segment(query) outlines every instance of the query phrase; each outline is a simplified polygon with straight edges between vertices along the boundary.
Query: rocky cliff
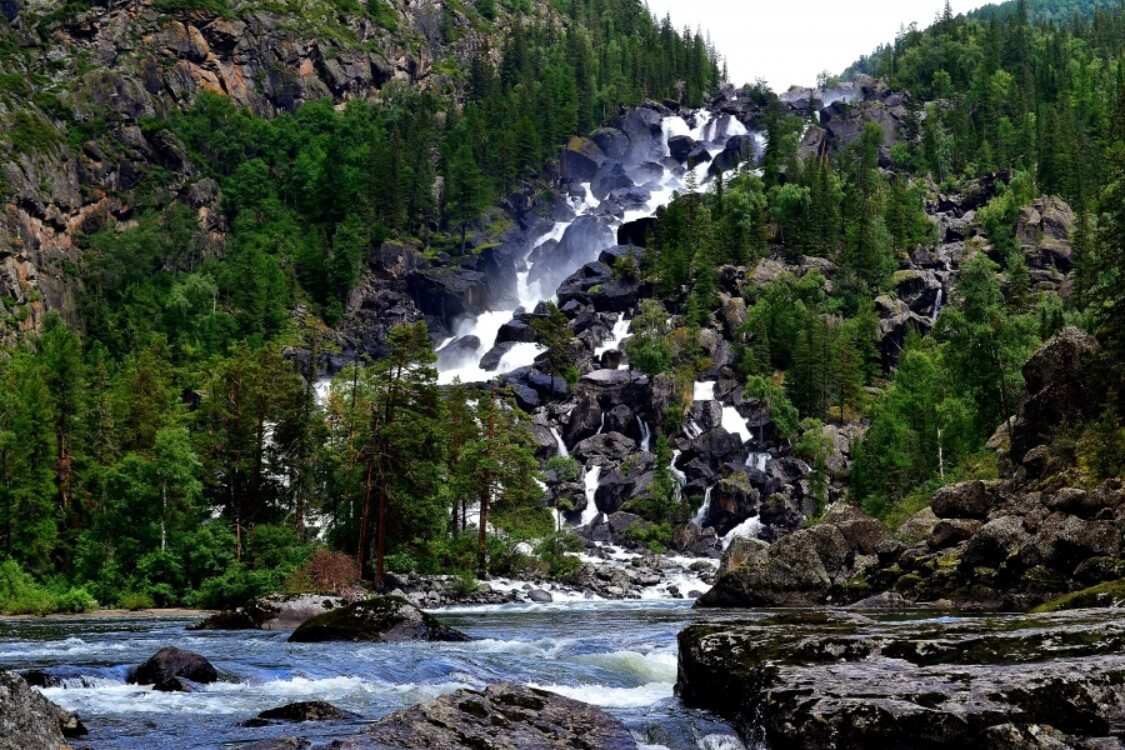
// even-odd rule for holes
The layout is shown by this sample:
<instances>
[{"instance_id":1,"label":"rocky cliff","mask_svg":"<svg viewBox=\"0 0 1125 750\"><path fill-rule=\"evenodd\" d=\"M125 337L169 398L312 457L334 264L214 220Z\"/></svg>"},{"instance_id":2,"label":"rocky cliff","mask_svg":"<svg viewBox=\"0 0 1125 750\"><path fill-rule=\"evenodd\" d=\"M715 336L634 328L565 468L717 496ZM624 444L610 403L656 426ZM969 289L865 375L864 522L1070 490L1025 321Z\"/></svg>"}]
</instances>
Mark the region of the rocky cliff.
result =
<instances>
[{"instance_id":1,"label":"rocky cliff","mask_svg":"<svg viewBox=\"0 0 1125 750\"><path fill-rule=\"evenodd\" d=\"M221 93L259 116L294 111L301 103L328 98L340 105L351 99L378 99L387 86L397 83L455 93L460 86L457 74L479 50L493 47L507 25L504 15L485 24L472 6L428 0L377 0L353 6L321 0L277 4L246 0L230 3L113 0L95 4L6 0L0 22L0 344L12 345L18 332L37 328L46 310L56 309L72 320L76 314L76 269L81 261L78 239L116 220L127 228L140 210L177 201L191 208L210 239L212 252L222 252L224 229L217 185L198 176L181 143L166 130L147 126L192 103L201 90ZM534 15L550 12L545 5L535 5Z\"/></svg>"}]
</instances>

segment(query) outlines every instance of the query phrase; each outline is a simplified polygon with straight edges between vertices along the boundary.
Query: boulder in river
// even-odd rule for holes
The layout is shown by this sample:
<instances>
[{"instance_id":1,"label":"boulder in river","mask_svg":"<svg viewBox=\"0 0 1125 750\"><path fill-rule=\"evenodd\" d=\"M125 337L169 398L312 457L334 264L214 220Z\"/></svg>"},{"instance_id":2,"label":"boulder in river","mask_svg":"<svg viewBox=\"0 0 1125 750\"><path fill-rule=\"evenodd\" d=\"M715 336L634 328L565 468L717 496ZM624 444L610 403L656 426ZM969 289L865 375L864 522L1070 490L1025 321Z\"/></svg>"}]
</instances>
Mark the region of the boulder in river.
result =
<instances>
[{"instance_id":1,"label":"boulder in river","mask_svg":"<svg viewBox=\"0 0 1125 750\"><path fill-rule=\"evenodd\" d=\"M294 723L336 721L355 719L356 715L342 710L324 701L306 701L288 704L284 706L263 711L255 718L244 722L244 726L251 727L260 727L282 722Z\"/></svg>"},{"instance_id":2,"label":"boulder in river","mask_svg":"<svg viewBox=\"0 0 1125 750\"><path fill-rule=\"evenodd\" d=\"M931 620L882 622L857 613L813 611L765 615L743 621L693 625L680 634L677 693L688 706L707 709L732 721L748 746L766 745L774 750L823 750L875 748L1040 748L1121 747L1115 736L1125 715L1125 619L1120 610L1084 611L1062 615L965 618L938 624ZM1006 744L1005 738L1039 734L1044 726L1055 736L1055 744Z\"/></svg>"},{"instance_id":3,"label":"boulder in river","mask_svg":"<svg viewBox=\"0 0 1125 750\"><path fill-rule=\"evenodd\" d=\"M361 735L334 744L340 750L389 750L393 748L412 748L416 750L454 750L458 748L491 748L495 750L573 750L580 748L603 750L636 750L637 744L631 733L619 720L592 706L552 693L524 686L497 684L480 691L459 690L432 701L397 712L379 721Z\"/></svg>"},{"instance_id":4,"label":"boulder in river","mask_svg":"<svg viewBox=\"0 0 1125 750\"><path fill-rule=\"evenodd\" d=\"M399 596L377 597L347 605L310 619L296 629L289 641L308 643L334 641L363 642L446 641L468 641L468 636L441 623L436 619Z\"/></svg>"},{"instance_id":5,"label":"boulder in river","mask_svg":"<svg viewBox=\"0 0 1125 750\"><path fill-rule=\"evenodd\" d=\"M196 653L173 647L166 647L161 649L147 661L131 672L128 678L129 684L154 685L158 691L177 692L185 690L182 680L188 680L195 683L204 684L215 682L218 678L217 670L206 658Z\"/></svg>"},{"instance_id":6,"label":"boulder in river","mask_svg":"<svg viewBox=\"0 0 1125 750\"><path fill-rule=\"evenodd\" d=\"M0 671L0 750L60 750L68 746L64 738L82 736L87 732L75 714L63 709L46 698L15 673Z\"/></svg>"}]
</instances>

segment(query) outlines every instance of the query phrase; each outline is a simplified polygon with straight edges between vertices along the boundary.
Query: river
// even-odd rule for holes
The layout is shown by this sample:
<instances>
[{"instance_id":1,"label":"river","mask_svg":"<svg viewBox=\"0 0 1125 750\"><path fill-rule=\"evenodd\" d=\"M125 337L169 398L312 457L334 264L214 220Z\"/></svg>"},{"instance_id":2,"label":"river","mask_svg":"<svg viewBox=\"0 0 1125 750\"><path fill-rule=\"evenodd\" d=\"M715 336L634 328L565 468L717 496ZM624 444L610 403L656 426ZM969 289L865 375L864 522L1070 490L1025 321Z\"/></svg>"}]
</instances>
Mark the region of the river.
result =
<instances>
[{"instance_id":1,"label":"river","mask_svg":"<svg viewBox=\"0 0 1125 750\"><path fill-rule=\"evenodd\" d=\"M262 710L300 700L324 700L371 720L456 689L504 681L537 686L599 706L621 719L648 750L736 750L742 747L730 727L702 712L685 709L672 694L676 675L676 634L701 615L685 601L633 601L629 602L583 602L446 609L434 612L444 621L476 639L468 643L352 644L288 644L288 632L187 632L185 619L118 619L101 618L0 621L0 667L17 670L42 669L64 678L65 687L49 688L43 692L62 707L78 711L91 733L80 744L103 750L235 748L247 741L297 734L319 745L359 732L362 721L250 729L239 725ZM210 659L224 679L195 693L163 693L125 683L128 670L168 644L195 651Z\"/></svg>"}]
</instances>

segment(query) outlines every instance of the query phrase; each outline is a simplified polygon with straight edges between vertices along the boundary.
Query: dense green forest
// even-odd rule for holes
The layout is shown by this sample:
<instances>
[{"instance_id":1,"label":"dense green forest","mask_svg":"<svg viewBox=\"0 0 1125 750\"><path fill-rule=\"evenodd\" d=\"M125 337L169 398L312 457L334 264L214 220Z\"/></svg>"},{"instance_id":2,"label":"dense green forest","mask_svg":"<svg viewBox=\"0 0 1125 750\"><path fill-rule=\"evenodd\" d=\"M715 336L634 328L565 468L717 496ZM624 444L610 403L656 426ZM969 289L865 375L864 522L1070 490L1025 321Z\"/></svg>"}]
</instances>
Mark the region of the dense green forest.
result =
<instances>
[{"instance_id":1,"label":"dense green forest","mask_svg":"<svg viewBox=\"0 0 1125 750\"><path fill-rule=\"evenodd\" d=\"M511 3L475 5L486 18L515 13L497 65L483 48L460 73L465 86L446 96L391 84L378 104L356 101L337 111L327 100L272 119L254 117L218 95L201 94L189 111L141 122L146 133L170 130L184 142L197 166L221 186L227 230L225 252L218 258L188 207L162 204L144 182L135 192L139 218L126 232L112 226L84 237L79 330L54 316L19 350L0 358L0 548L7 559L0 580L0 610L33 611L87 607L93 596L102 604L235 604L259 592L310 585L308 576L348 566L322 548L324 543L358 561L364 576L381 575L386 554L396 570L475 572L488 565L500 573L528 563L565 571L573 559L560 554L531 561L514 555L515 542L554 530L549 511L525 512L541 498L526 428L504 399L438 392L429 335L415 326L393 332L388 360L342 378L325 420L295 362L281 355L287 344L319 348L324 324L337 321L368 251L390 237L415 237L433 251L464 251L466 227L507 228L489 207L539 170L571 135L590 130L629 102L675 98L697 105L718 82L717 59L702 36L657 23L637 0L575 0L554 4L563 22L522 23ZM465 535L467 506L502 485L489 522L506 533L504 542ZM312 520L321 524L328 539L313 539ZM290 314L297 304L316 314L297 318Z\"/></svg>"}]
</instances>

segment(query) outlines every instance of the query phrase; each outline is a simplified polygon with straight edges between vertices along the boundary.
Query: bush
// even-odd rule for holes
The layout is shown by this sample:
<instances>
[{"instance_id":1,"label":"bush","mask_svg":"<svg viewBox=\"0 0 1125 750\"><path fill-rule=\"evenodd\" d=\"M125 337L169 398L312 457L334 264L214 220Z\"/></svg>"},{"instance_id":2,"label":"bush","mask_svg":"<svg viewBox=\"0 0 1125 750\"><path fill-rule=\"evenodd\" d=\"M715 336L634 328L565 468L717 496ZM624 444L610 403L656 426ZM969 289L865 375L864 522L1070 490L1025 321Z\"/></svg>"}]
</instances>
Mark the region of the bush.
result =
<instances>
[{"instance_id":1,"label":"bush","mask_svg":"<svg viewBox=\"0 0 1125 750\"><path fill-rule=\"evenodd\" d=\"M581 481L583 475L583 471L582 467L576 459L566 456L555 456L548 460L546 466L546 470L555 472L559 481L565 483L571 483Z\"/></svg>"},{"instance_id":2,"label":"bush","mask_svg":"<svg viewBox=\"0 0 1125 750\"><path fill-rule=\"evenodd\" d=\"M544 539L538 546L536 551L540 559L546 567L547 576L556 580L565 580L574 575L582 565L577 557L570 553L577 552L582 549L582 543L580 539L570 532L559 532Z\"/></svg>"},{"instance_id":3,"label":"bush","mask_svg":"<svg viewBox=\"0 0 1125 750\"><path fill-rule=\"evenodd\" d=\"M318 547L313 553L308 562L292 574L287 585L290 590L297 592L310 591L338 594L355 585L361 578L359 569L355 559L345 553ZM387 567L396 570L400 568L392 567L388 558Z\"/></svg>"},{"instance_id":4,"label":"bush","mask_svg":"<svg viewBox=\"0 0 1125 750\"><path fill-rule=\"evenodd\" d=\"M97 607L97 601L83 588L70 588L62 584L52 587L39 585L12 560L7 560L0 564L0 613L13 615L24 614L45 615L55 613L79 613L89 611Z\"/></svg>"},{"instance_id":5,"label":"bush","mask_svg":"<svg viewBox=\"0 0 1125 750\"><path fill-rule=\"evenodd\" d=\"M131 611L135 611L155 608L155 603L153 598L146 593L140 592L127 592L120 595L118 602L119 608Z\"/></svg>"}]
</instances>

